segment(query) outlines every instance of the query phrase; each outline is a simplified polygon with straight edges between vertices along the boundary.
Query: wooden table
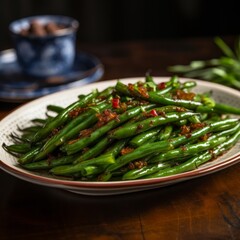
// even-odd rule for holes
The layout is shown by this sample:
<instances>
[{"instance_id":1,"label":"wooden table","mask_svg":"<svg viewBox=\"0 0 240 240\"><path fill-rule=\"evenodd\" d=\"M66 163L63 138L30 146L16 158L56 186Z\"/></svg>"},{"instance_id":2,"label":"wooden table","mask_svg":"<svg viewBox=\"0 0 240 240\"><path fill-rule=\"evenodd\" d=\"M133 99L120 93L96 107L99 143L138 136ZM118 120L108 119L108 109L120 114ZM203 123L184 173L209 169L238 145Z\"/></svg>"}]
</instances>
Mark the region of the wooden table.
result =
<instances>
[{"instance_id":1,"label":"wooden table","mask_svg":"<svg viewBox=\"0 0 240 240\"><path fill-rule=\"evenodd\" d=\"M207 176L163 188L141 192L115 196L99 197L94 197L74 194L66 191L32 184L18 179L0 170L0 240L11 240L15 239L24 240L61 239L59 240L88 239L108 240L123 239L137 240L142 239L202 239L240 239L240 165L238 164L229 168ZM79 45L79 49L95 54L100 58L105 67L104 80L116 78L144 76L146 71L151 69L153 75L163 76L170 75L166 70L167 66L182 63L186 63L194 59L205 59L218 56L220 53L213 43L212 38L185 39L112 43L106 44L85 44ZM2 103L0 105L0 119L5 116L20 104ZM232 37L227 39L232 42Z\"/></svg>"}]
</instances>

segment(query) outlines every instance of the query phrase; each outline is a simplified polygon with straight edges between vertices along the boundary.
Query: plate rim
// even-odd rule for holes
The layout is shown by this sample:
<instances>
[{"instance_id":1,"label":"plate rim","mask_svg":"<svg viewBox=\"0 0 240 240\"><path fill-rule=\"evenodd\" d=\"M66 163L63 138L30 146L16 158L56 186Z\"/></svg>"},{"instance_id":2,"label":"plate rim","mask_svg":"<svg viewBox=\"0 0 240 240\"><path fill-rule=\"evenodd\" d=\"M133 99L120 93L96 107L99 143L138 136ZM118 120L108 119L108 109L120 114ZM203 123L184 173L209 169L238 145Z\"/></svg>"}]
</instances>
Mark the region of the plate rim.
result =
<instances>
[{"instance_id":1,"label":"plate rim","mask_svg":"<svg viewBox=\"0 0 240 240\"><path fill-rule=\"evenodd\" d=\"M0 159L0 168L13 175L24 180L34 183L42 185L68 189L93 191L96 190L119 190L123 189L130 188L152 187L157 185L172 184L176 182L188 180L199 177L216 172L217 171L222 170L236 164L240 161L240 153L236 153L225 160L213 165L208 166L204 168L199 168L191 171L169 176L159 178L147 179L132 180L120 181L98 182L66 180L58 178L41 176L36 174L33 172L25 170L15 166L15 168L10 164L5 164L7 163ZM22 106L14 110L5 117L0 121L0 127L2 121L6 121L18 111L24 111L28 107L44 101L48 99L55 98L59 95L77 91L84 91L86 87L89 91L95 87L103 85L109 86L110 85L117 82L119 80L122 82L133 82L144 79L144 77L135 77L133 78L128 78L114 79L92 83L79 87L73 89L69 89L47 95L34 100L30 102L26 103ZM181 78L180 76L180 81L187 81L192 80L197 82L197 84L203 85L209 87L214 87L214 89L219 89L235 94L239 96L239 91L216 83L206 82L206 81L189 78ZM169 76L162 77L156 76L152 77L157 81L165 81L169 79Z\"/></svg>"}]
</instances>

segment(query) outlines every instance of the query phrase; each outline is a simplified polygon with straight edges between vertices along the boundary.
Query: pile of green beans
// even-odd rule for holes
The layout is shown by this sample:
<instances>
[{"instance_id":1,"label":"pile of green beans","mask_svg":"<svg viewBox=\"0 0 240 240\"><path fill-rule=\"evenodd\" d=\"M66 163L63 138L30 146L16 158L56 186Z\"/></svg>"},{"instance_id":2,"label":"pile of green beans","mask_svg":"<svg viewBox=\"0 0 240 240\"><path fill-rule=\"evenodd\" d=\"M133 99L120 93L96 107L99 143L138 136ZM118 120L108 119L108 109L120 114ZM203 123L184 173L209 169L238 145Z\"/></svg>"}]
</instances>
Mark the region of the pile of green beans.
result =
<instances>
[{"instance_id":1,"label":"pile of green beans","mask_svg":"<svg viewBox=\"0 0 240 240\"><path fill-rule=\"evenodd\" d=\"M27 127L19 127L16 132L11 134L12 143L8 145L4 143L2 147L9 153L15 156L20 167L30 171L42 171L52 175L82 181L103 181L132 180L167 176L193 170L208 161L213 160L230 149L240 140L240 122L236 115L240 115L240 109L229 105L215 102L209 93L194 93L195 81L181 82L177 76L173 76L166 82L156 83L151 75L146 75L145 81L128 84L118 81L115 86L109 87L100 92L95 90L88 94L79 96L75 102L64 108L60 106L50 105L46 106L46 117L41 119L37 118L32 120Z\"/></svg>"}]
</instances>

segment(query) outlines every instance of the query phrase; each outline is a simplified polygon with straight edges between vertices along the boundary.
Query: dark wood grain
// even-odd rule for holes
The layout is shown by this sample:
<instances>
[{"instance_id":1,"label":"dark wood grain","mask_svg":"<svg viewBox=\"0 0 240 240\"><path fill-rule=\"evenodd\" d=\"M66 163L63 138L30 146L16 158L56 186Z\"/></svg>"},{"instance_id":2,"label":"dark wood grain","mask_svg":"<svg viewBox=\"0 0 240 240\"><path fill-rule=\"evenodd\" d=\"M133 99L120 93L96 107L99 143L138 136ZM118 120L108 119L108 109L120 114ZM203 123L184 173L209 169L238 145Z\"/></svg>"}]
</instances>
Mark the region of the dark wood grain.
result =
<instances>
[{"instance_id":1,"label":"dark wood grain","mask_svg":"<svg viewBox=\"0 0 240 240\"><path fill-rule=\"evenodd\" d=\"M0 240L6 240L41 240L56 239L65 240L84 239L111 240L128 239L132 240L147 239L194 239L198 240L209 239L223 240L228 239L240 239L240 165L238 164L229 168L213 174L189 181L158 189L141 192L115 196L97 197L78 195L62 190L32 184L18 179L0 170ZM102 80L129 77L144 76L147 70L151 70L153 75L163 76L170 75L166 70L167 66L182 63L187 63L191 60L202 59L219 56L220 53L210 38L200 39L181 39L173 40L126 42L92 45L78 45L79 49L95 54L100 58L105 67L105 74ZM0 120L20 104L2 103L0 105ZM230 43L233 38L227 38Z\"/></svg>"}]
</instances>

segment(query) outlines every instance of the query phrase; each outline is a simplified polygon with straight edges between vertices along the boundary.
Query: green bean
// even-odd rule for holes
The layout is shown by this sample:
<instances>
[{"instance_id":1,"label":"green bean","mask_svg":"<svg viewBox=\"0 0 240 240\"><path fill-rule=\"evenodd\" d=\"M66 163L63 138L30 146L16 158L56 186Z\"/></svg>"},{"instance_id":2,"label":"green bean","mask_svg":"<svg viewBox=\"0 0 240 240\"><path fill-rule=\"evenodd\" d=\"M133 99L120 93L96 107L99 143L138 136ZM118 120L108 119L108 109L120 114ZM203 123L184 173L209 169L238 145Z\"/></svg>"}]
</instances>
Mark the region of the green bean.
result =
<instances>
[{"instance_id":1,"label":"green bean","mask_svg":"<svg viewBox=\"0 0 240 240\"><path fill-rule=\"evenodd\" d=\"M237 132L226 141L214 148L211 152L207 151L204 152L199 155L195 156L189 160L181 164L174 167L164 169L159 171L159 172L149 175L148 175L144 178L151 178L168 176L177 174L188 171L193 170L197 168L204 163L222 154L228 150L234 145L236 144L240 137L240 130L237 131Z\"/></svg>"},{"instance_id":2,"label":"green bean","mask_svg":"<svg viewBox=\"0 0 240 240\"><path fill-rule=\"evenodd\" d=\"M33 139L33 142L36 142L44 138L54 129L60 126L65 122L66 122L69 117L69 112L78 107L81 107L86 106L87 102L88 103L94 98L98 95L98 93L97 91L93 91L93 92L87 95L82 99L71 104L67 107L53 119L44 126L41 130L36 133Z\"/></svg>"},{"instance_id":3,"label":"green bean","mask_svg":"<svg viewBox=\"0 0 240 240\"><path fill-rule=\"evenodd\" d=\"M212 159L212 155L207 151L204 151L206 152L199 154L201 155L193 156L192 158L181 164L177 165L176 166L163 169L159 169L159 171L152 174L146 175L142 178L152 178L161 177L178 174L184 172L196 169L197 167L206 162Z\"/></svg>"},{"instance_id":4,"label":"green bean","mask_svg":"<svg viewBox=\"0 0 240 240\"><path fill-rule=\"evenodd\" d=\"M172 76L170 80L167 82L165 82L165 85L163 89L159 90L158 90L155 92L159 95L167 95L165 94L169 93L175 89L181 86L180 85L180 84L178 76Z\"/></svg>"},{"instance_id":5,"label":"green bean","mask_svg":"<svg viewBox=\"0 0 240 240\"><path fill-rule=\"evenodd\" d=\"M197 83L194 81L187 81L183 83L181 87L182 90L185 91L190 89L196 87Z\"/></svg>"},{"instance_id":6,"label":"green bean","mask_svg":"<svg viewBox=\"0 0 240 240\"><path fill-rule=\"evenodd\" d=\"M112 95L113 91L114 91L114 87L110 87L112 86L108 87L99 93L98 97L97 98L101 101L103 99L105 99Z\"/></svg>"},{"instance_id":7,"label":"green bean","mask_svg":"<svg viewBox=\"0 0 240 240\"><path fill-rule=\"evenodd\" d=\"M36 156L38 154L41 148L40 146L35 146L37 147L33 147L32 150L21 156L18 160L19 163L21 164L25 164L31 162L35 155Z\"/></svg>"},{"instance_id":8,"label":"green bean","mask_svg":"<svg viewBox=\"0 0 240 240\"><path fill-rule=\"evenodd\" d=\"M182 107L189 109L194 110L203 105L199 102L189 100L179 99L164 98L163 96L159 96L157 97L155 93L149 93L151 97L149 98L151 98L150 102L157 103L164 105L174 105Z\"/></svg>"},{"instance_id":9,"label":"green bean","mask_svg":"<svg viewBox=\"0 0 240 240\"><path fill-rule=\"evenodd\" d=\"M58 158L54 159L40 160L42 161L27 163L22 165L23 168L30 170L37 170L50 169L54 167L68 164L72 163L76 158L75 154L70 156L65 156Z\"/></svg>"},{"instance_id":10,"label":"green bean","mask_svg":"<svg viewBox=\"0 0 240 240\"><path fill-rule=\"evenodd\" d=\"M41 125L41 126L46 123L47 119L35 118L36 119L32 119L31 122L37 124Z\"/></svg>"},{"instance_id":11,"label":"green bean","mask_svg":"<svg viewBox=\"0 0 240 240\"><path fill-rule=\"evenodd\" d=\"M47 108L47 110L57 113L59 113L64 110L64 108L59 106L53 105L48 105Z\"/></svg>"},{"instance_id":12,"label":"green bean","mask_svg":"<svg viewBox=\"0 0 240 240\"><path fill-rule=\"evenodd\" d=\"M69 155L78 152L92 143L105 134L112 129L116 127L137 115L142 111L145 110L152 108L153 105L148 105L146 106L142 106L131 109L119 115L117 120L112 120L103 126L99 128L98 128L89 136L83 137L71 144L67 144L62 147L62 150L66 152Z\"/></svg>"},{"instance_id":13,"label":"green bean","mask_svg":"<svg viewBox=\"0 0 240 240\"><path fill-rule=\"evenodd\" d=\"M16 143L18 144L13 144L8 146L5 144L2 145L3 148L9 152L11 152L23 154L27 153L29 150L30 152L31 146L29 143Z\"/></svg>"},{"instance_id":14,"label":"green bean","mask_svg":"<svg viewBox=\"0 0 240 240\"><path fill-rule=\"evenodd\" d=\"M238 130L232 135L228 139L228 140L223 143L215 148L214 150L213 148L212 155L215 157L222 154L223 153L227 150L228 150L234 145L235 145L240 138L240 130L238 127Z\"/></svg>"},{"instance_id":15,"label":"green bean","mask_svg":"<svg viewBox=\"0 0 240 240\"><path fill-rule=\"evenodd\" d=\"M144 176L152 174L158 172L160 170L171 167L172 166L168 163L164 163L166 162L162 163L159 163L154 165L146 166L140 169L135 169L128 171L122 176L122 180L132 180L144 177Z\"/></svg>"},{"instance_id":16,"label":"green bean","mask_svg":"<svg viewBox=\"0 0 240 240\"><path fill-rule=\"evenodd\" d=\"M156 83L154 81L152 76L148 73L146 73L145 78L145 82L150 83L152 83L156 85Z\"/></svg>"},{"instance_id":17,"label":"green bean","mask_svg":"<svg viewBox=\"0 0 240 240\"><path fill-rule=\"evenodd\" d=\"M13 132L11 133L9 134L11 135L9 135L13 142L16 143L21 143L19 144L23 143L27 143L31 142L27 139L21 136L20 136L17 134Z\"/></svg>"},{"instance_id":18,"label":"green bean","mask_svg":"<svg viewBox=\"0 0 240 240\"><path fill-rule=\"evenodd\" d=\"M137 92L133 90L134 91L130 91L128 87L122 83L118 81L115 87L117 91L123 94L130 96L136 96L140 98L148 101L152 103L155 103L163 105L174 105L182 107L189 109L195 109L200 106L202 106L203 105L199 102L192 101L188 100L173 99L160 95L155 92L148 92L148 96L144 96Z\"/></svg>"},{"instance_id":19,"label":"green bean","mask_svg":"<svg viewBox=\"0 0 240 240\"><path fill-rule=\"evenodd\" d=\"M189 118L187 119L192 123L201 123L201 121L199 115L195 115Z\"/></svg>"},{"instance_id":20,"label":"green bean","mask_svg":"<svg viewBox=\"0 0 240 240\"><path fill-rule=\"evenodd\" d=\"M226 130L224 129L220 131L219 131L213 135L208 138L209 139L218 138L222 136L229 136L233 134L239 130L240 129L240 125L239 123L237 124L236 125L231 127L231 128L226 129Z\"/></svg>"},{"instance_id":21,"label":"green bean","mask_svg":"<svg viewBox=\"0 0 240 240\"><path fill-rule=\"evenodd\" d=\"M120 152L129 141L129 139L127 138L123 139L122 139L116 142L104 152L106 153L110 153L115 157L117 157L118 156Z\"/></svg>"},{"instance_id":22,"label":"green bean","mask_svg":"<svg viewBox=\"0 0 240 240\"><path fill-rule=\"evenodd\" d=\"M183 119L188 118L195 115L195 113L189 112L183 112L177 113L179 112L175 112L171 113L167 113L164 117L160 116L151 117L145 120L134 123L125 127L121 127L117 129L113 132L110 135L111 138L119 139L136 135L137 134L145 131L160 125L166 124L171 122L175 122L180 120Z\"/></svg>"},{"instance_id":23,"label":"green bean","mask_svg":"<svg viewBox=\"0 0 240 240\"><path fill-rule=\"evenodd\" d=\"M217 139L213 139L202 142L197 143L195 144L191 144L187 146L183 146L169 151L156 156L152 159L150 161L151 163L168 161L174 159L181 157L183 157L195 154L202 151L210 149L220 144L225 141L226 141L226 137L222 136Z\"/></svg>"},{"instance_id":24,"label":"green bean","mask_svg":"<svg viewBox=\"0 0 240 240\"><path fill-rule=\"evenodd\" d=\"M145 81L144 88L145 86L148 90L153 91L160 95L165 94L180 86L180 84L178 76L172 76L169 81L165 82L163 82L163 88L160 88L161 84L156 84L153 79L153 77L148 74L150 73L147 73L145 77ZM138 83L134 84L137 85Z\"/></svg>"},{"instance_id":25,"label":"green bean","mask_svg":"<svg viewBox=\"0 0 240 240\"><path fill-rule=\"evenodd\" d=\"M87 160L91 158L95 157L104 151L108 145L109 146L113 141L114 140L104 137L97 142L99 143L97 143L89 149L84 153L75 159L74 164L76 164L85 160Z\"/></svg>"},{"instance_id":26,"label":"green bean","mask_svg":"<svg viewBox=\"0 0 240 240\"><path fill-rule=\"evenodd\" d=\"M171 135L173 130L173 126L172 125L168 125L164 127L160 132L158 136L158 140L160 141L169 139Z\"/></svg>"},{"instance_id":27,"label":"green bean","mask_svg":"<svg viewBox=\"0 0 240 240\"><path fill-rule=\"evenodd\" d=\"M106 171L110 171L111 172L125 165L134 160L143 158L153 153L161 153L172 149L188 142L190 142L202 136L211 131L213 131L217 129L222 126L228 126L229 129L232 125L230 124L234 124L239 121L235 119L227 119L229 120L224 120L220 122L218 122L202 128L203 129L198 129L192 132L190 137L185 135L174 138L173 137L170 141L168 140L160 141L152 143L145 144L137 148L133 151L116 159L116 163L111 166L108 167Z\"/></svg>"},{"instance_id":28,"label":"green bean","mask_svg":"<svg viewBox=\"0 0 240 240\"><path fill-rule=\"evenodd\" d=\"M89 127L93 124L97 122L98 118L95 116L96 111L100 111L109 107L109 104L105 103L103 103L93 107L96 109L91 109L88 111L81 114L66 125L64 129L62 129L59 133L48 140L44 145L39 153L34 157L34 161L37 161L45 157L46 157L46 155L54 150L59 146L63 144L67 141L73 137L77 137L75 136L82 130Z\"/></svg>"},{"instance_id":29,"label":"green bean","mask_svg":"<svg viewBox=\"0 0 240 240\"><path fill-rule=\"evenodd\" d=\"M216 103L214 109L215 110L222 113L229 114L233 114L240 115L240 108L234 107L227 104L220 103Z\"/></svg>"},{"instance_id":30,"label":"green bean","mask_svg":"<svg viewBox=\"0 0 240 240\"><path fill-rule=\"evenodd\" d=\"M112 154L103 154L98 157L75 164L68 165L55 167L50 170L50 174L51 173L55 175L62 175L71 174L75 173L80 172L87 166L91 166L94 165L99 166L110 165L114 163L115 161L115 159Z\"/></svg>"},{"instance_id":31,"label":"green bean","mask_svg":"<svg viewBox=\"0 0 240 240\"><path fill-rule=\"evenodd\" d=\"M230 128L236 125L239 121L238 119L226 119L228 120L224 120L217 122L212 123L206 126L191 132L190 136L186 135L184 135L171 139L171 142L174 146L175 147L185 144L190 141L195 140L208 133L212 132L225 130Z\"/></svg>"},{"instance_id":32,"label":"green bean","mask_svg":"<svg viewBox=\"0 0 240 240\"><path fill-rule=\"evenodd\" d=\"M37 125L38 126L33 126L22 128L19 127L17 128L19 132L20 131L24 133L34 133L38 131L38 130L42 128L41 126Z\"/></svg>"},{"instance_id":33,"label":"green bean","mask_svg":"<svg viewBox=\"0 0 240 240\"><path fill-rule=\"evenodd\" d=\"M133 151L127 154L121 156L116 159L116 163L113 164L106 169L107 172L112 172L117 169L118 169L123 166L134 160L139 159L140 159L153 153L160 153L174 148L170 141L161 141L159 142L147 143L137 148Z\"/></svg>"},{"instance_id":34,"label":"green bean","mask_svg":"<svg viewBox=\"0 0 240 240\"><path fill-rule=\"evenodd\" d=\"M138 147L147 142L151 140L151 138L152 138L158 134L161 129L161 128L158 127L156 128L151 129L139 134L132 139L131 140L129 143L134 147Z\"/></svg>"},{"instance_id":35,"label":"green bean","mask_svg":"<svg viewBox=\"0 0 240 240\"><path fill-rule=\"evenodd\" d=\"M85 177L92 176L96 175L102 172L103 170L104 172L104 168L99 166L85 166L87 167L83 167L81 170L81 175Z\"/></svg>"},{"instance_id":36,"label":"green bean","mask_svg":"<svg viewBox=\"0 0 240 240\"><path fill-rule=\"evenodd\" d=\"M145 81L126 85L119 81L116 85L106 88L100 92L96 90L87 95L81 95L78 100L66 107L61 107L54 105L47 105L44 119L34 119L29 121L26 126L20 125L15 133L10 134L12 143L8 145L4 143L2 147L8 152L17 158L19 165L24 169L36 171L41 170L45 173L67 177L82 181L101 181L130 180L166 176L192 170L204 163L219 156L236 144L240 137L240 119L231 119L231 114L240 115L240 108L215 102L210 92L202 94L195 94L193 100L186 100L183 93L182 100L175 97L178 92L190 93L191 89L197 85L195 81L180 82L178 76L173 76L170 80L157 84L150 75L146 74Z\"/></svg>"}]
</instances>

